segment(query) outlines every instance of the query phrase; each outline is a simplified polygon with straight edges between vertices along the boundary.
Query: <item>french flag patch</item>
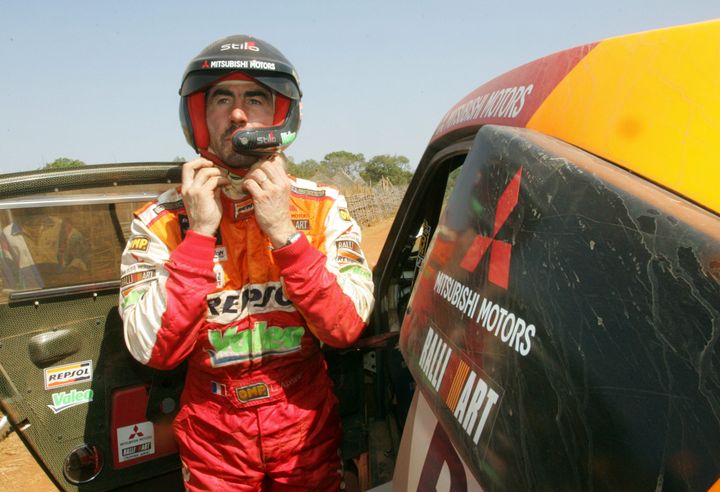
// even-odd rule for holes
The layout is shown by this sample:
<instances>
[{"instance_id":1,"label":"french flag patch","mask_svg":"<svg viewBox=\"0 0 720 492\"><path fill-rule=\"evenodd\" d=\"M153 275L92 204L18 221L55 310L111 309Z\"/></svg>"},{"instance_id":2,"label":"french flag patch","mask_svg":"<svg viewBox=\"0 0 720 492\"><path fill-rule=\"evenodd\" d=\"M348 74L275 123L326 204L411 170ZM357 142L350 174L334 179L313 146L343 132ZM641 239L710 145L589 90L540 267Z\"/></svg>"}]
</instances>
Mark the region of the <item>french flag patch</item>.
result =
<instances>
[{"instance_id":1,"label":"french flag patch","mask_svg":"<svg viewBox=\"0 0 720 492\"><path fill-rule=\"evenodd\" d=\"M213 394L225 396L226 394L226 388L225 384L218 383L213 381L211 381L211 389Z\"/></svg>"}]
</instances>

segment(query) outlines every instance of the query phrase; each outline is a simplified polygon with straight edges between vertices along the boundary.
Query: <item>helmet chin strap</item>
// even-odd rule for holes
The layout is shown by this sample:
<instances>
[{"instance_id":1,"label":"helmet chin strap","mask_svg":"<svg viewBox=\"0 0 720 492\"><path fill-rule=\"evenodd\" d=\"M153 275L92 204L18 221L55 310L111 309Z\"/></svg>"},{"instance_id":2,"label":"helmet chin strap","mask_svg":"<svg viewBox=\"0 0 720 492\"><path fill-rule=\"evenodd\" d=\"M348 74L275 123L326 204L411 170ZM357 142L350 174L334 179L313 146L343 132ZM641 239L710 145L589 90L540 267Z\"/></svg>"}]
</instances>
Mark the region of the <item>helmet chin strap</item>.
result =
<instances>
[{"instance_id":1,"label":"helmet chin strap","mask_svg":"<svg viewBox=\"0 0 720 492\"><path fill-rule=\"evenodd\" d=\"M228 172L241 177L246 175L250 168L240 168L231 166L222 161L219 157L208 149L198 149L200 156L212 162L217 166L228 171Z\"/></svg>"}]
</instances>

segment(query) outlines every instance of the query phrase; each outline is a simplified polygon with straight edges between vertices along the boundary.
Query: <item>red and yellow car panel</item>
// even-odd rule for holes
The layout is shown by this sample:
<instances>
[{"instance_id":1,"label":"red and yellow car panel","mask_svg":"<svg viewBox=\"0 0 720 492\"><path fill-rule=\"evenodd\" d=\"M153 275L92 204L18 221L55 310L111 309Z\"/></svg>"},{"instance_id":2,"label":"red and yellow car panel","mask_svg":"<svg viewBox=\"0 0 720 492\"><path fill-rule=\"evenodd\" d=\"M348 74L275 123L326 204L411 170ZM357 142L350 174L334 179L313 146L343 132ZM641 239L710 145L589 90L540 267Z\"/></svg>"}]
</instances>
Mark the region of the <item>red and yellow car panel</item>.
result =
<instances>
[{"instance_id":1,"label":"red and yellow car panel","mask_svg":"<svg viewBox=\"0 0 720 492\"><path fill-rule=\"evenodd\" d=\"M617 37L557 53L522 66L481 86L463 99L445 115L433 136L433 141L455 130L474 125L495 124L530 128L566 141L644 177L716 213L720 213L720 195L715 188L720 179L720 168L717 164L717 144L720 140L720 70L717 63L720 52L720 20Z\"/></svg>"}]
</instances>

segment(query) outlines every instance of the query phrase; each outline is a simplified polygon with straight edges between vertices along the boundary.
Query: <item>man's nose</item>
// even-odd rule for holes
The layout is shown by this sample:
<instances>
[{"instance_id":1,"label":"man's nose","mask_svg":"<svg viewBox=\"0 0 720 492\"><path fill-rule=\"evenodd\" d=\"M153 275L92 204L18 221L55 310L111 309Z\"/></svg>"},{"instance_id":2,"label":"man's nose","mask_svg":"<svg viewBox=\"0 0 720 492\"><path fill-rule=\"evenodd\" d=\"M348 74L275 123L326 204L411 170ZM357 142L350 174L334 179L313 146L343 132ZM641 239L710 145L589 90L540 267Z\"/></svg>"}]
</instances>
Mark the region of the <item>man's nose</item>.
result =
<instances>
[{"instance_id":1,"label":"man's nose","mask_svg":"<svg viewBox=\"0 0 720 492\"><path fill-rule=\"evenodd\" d=\"M235 107L232 111L230 116L233 123L239 126L243 126L247 125L248 121L247 115L243 109L239 107Z\"/></svg>"}]
</instances>

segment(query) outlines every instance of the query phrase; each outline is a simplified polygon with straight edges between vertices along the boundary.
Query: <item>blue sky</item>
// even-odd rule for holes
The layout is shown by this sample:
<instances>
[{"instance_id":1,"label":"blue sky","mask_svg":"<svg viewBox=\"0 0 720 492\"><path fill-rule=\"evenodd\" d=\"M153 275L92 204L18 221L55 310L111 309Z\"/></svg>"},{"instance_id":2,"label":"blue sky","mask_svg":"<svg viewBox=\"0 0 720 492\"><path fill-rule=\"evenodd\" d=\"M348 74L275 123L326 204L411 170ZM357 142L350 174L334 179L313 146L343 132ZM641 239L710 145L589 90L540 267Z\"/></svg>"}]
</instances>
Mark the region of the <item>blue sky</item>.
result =
<instances>
[{"instance_id":1,"label":"blue sky","mask_svg":"<svg viewBox=\"0 0 720 492\"><path fill-rule=\"evenodd\" d=\"M195 155L183 138L178 118L178 87L186 63L205 46L221 36L238 33L252 34L275 45L294 63L300 75L304 98L303 123L297 141L287 151L297 161L312 158L319 160L330 151L346 150L371 156L379 154L403 154L416 165L438 121L453 104L482 83L514 67L559 50L613 36L720 17L718 0L670 1L605 0L598 2L560 1L545 3L534 1L327 1L141 1L0 1L0 59L3 68L0 77L0 173L37 169L59 157L79 158L89 164L171 160L178 155L189 159Z\"/></svg>"}]
</instances>

